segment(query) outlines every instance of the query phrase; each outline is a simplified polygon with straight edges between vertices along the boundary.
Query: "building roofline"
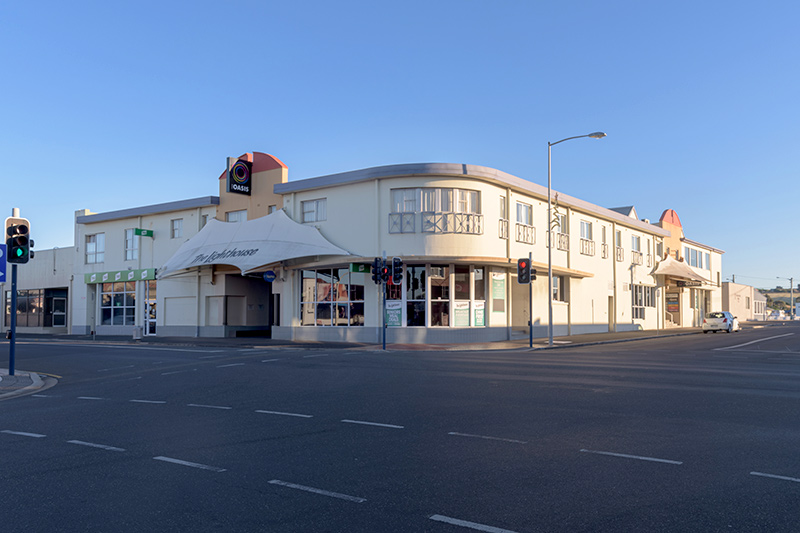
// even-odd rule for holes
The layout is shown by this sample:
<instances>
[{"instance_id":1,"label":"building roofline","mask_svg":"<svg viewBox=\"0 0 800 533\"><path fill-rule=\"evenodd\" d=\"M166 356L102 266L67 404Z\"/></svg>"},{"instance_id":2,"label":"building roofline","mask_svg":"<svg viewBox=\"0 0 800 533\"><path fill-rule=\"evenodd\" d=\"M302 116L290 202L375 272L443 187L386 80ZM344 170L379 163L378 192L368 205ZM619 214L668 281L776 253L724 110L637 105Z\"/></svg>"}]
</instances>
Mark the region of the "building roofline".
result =
<instances>
[{"instance_id":1,"label":"building roofline","mask_svg":"<svg viewBox=\"0 0 800 533\"><path fill-rule=\"evenodd\" d=\"M410 163L375 167L276 184L273 191L277 194L287 194L321 188L334 187L387 178L419 176L433 176L472 177L547 199L547 188L537 184L493 168L475 165L447 163ZM614 211L553 190L552 195L558 194L558 203L609 219L621 224L666 237L671 235L669 231L654 225L624 215Z\"/></svg>"},{"instance_id":2,"label":"building roofline","mask_svg":"<svg viewBox=\"0 0 800 533\"><path fill-rule=\"evenodd\" d=\"M84 215L76 217L76 223L81 224L89 224L134 217L152 215L181 210L210 206L215 205L219 205L220 201L219 197L215 196L205 196L196 198L132 208L88 215Z\"/></svg>"},{"instance_id":3,"label":"building roofline","mask_svg":"<svg viewBox=\"0 0 800 533\"><path fill-rule=\"evenodd\" d=\"M712 251L717 253L724 254L724 251L689 239L681 236L681 242L683 242Z\"/></svg>"}]
</instances>

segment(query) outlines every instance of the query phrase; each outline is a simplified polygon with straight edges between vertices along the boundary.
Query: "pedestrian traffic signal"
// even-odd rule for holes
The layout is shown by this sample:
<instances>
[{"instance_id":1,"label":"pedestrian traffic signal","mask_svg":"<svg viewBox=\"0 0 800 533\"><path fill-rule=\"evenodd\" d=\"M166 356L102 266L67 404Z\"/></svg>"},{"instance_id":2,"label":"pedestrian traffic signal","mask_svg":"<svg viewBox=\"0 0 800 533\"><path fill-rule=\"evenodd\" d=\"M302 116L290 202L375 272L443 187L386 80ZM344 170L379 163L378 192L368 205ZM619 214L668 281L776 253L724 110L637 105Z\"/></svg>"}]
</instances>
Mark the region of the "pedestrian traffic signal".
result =
<instances>
[{"instance_id":1,"label":"pedestrian traffic signal","mask_svg":"<svg viewBox=\"0 0 800 533\"><path fill-rule=\"evenodd\" d=\"M30 248L32 244L30 240L30 225L27 219L15 217L8 217L5 222L6 230L6 244L7 262L14 264L23 264L27 263L31 255Z\"/></svg>"},{"instance_id":2,"label":"pedestrian traffic signal","mask_svg":"<svg viewBox=\"0 0 800 533\"><path fill-rule=\"evenodd\" d=\"M527 258L518 259L517 265L518 269L517 273L518 275L518 283L523 284L529 284L531 281L531 269L530 260Z\"/></svg>"},{"instance_id":3,"label":"pedestrian traffic signal","mask_svg":"<svg viewBox=\"0 0 800 533\"><path fill-rule=\"evenodd\" d=\"M530 279L532 280L536 280L537 278L537 270L535 269L531 269L531 274Z\"/></svg>"},{"instance_id":4,"label":"pedestrian traffic signal","mask_svg":"<svg viewBox=\"0 0 800 533\"><path fill-rule=\"evenodd\" d=\"M383 260L376 257L373 262L371 266L372 279L374 283L379 284L381 283L381 270L383 267Z\"/></svg>"},{"instance_id":5,"label":"pedestrian traffic signal","mask_svg":"<svg viewBox=\"0 0 800 533\"><path fill-rule=\"evenodd\" d=\"M403 260L399 257L394 257L392 261L392 273L391 273L393 285L402 285L403 277Z\"/></svg>"}]
</instances>

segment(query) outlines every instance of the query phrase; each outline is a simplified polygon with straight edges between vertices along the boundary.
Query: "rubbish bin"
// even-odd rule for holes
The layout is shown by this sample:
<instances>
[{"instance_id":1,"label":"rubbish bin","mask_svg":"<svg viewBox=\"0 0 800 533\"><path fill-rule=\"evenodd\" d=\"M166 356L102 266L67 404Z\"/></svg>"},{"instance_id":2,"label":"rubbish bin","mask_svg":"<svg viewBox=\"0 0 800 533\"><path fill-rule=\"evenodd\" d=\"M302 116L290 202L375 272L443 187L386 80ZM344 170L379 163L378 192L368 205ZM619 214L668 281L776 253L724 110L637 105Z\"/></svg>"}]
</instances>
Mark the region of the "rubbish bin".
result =
<instances>
[{"instance_id":1,"label":"rubbish bin","mask_svg":"<svg viewBox=\"0 0 800 533\"><path fill-rule=\"evenodd\" d=\"M141 341L143 336L143 328L140 326L135 326L133 330L133 340L136 341Z\"/></svg>"}]
</instances>

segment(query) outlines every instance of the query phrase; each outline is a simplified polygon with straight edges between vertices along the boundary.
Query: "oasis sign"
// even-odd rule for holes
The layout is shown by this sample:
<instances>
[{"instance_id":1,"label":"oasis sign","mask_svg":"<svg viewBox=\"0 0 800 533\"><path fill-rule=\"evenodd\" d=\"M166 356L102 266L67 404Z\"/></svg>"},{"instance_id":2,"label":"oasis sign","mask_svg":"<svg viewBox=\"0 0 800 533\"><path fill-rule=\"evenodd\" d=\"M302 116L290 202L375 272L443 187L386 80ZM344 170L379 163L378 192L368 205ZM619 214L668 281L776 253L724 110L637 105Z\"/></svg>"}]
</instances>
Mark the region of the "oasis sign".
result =
<instances>
[{"instance_id":1,"label":"oasis sign","mask_svg":"<svg viewBox=\"0 0 800 533\"><path fill-rule=\"evenodd\" d=\"M241 160L237 160L228 170L227 192L247 195L251 195L252 162Z\"/></svg>"}]
</instances>

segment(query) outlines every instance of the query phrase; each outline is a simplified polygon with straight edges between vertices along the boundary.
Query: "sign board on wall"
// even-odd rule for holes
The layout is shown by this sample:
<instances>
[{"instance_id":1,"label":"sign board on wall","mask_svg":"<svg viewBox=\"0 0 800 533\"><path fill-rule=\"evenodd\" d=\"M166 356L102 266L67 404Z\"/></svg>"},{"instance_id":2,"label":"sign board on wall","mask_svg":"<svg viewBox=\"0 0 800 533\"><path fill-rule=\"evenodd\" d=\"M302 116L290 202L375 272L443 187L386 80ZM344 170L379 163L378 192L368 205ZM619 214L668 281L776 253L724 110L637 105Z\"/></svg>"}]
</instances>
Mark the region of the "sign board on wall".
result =
<instances>
[{"instance_id":1,"label":"sign board on wall","mask_svg":"<svg viewBox=\"0 0 800 533\"><path fill-rule=\"evenodd\" d=\"M150 269L144 269L130 270L106 272L92 273L84 275L84 283L89 284L131 281L146 280L155 280L155 269Z\"/></svg>"},{"instance_id":2,"label":"sign board on wall","mask_svg":"<svg viewBox=\"0 0 800 533\"><path fill-rule=\"evenodd\" d=\"M227 192L232 193L241 194L251 196L252 180L252 162L243 160L237 160L234 164L230 166L228 173L227 188Z\"/></svg>"}]
</instances>

